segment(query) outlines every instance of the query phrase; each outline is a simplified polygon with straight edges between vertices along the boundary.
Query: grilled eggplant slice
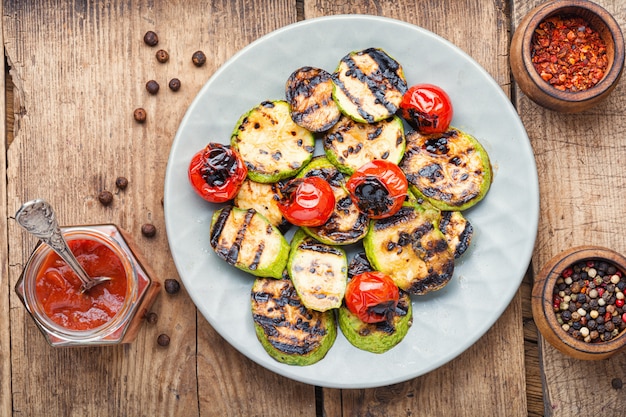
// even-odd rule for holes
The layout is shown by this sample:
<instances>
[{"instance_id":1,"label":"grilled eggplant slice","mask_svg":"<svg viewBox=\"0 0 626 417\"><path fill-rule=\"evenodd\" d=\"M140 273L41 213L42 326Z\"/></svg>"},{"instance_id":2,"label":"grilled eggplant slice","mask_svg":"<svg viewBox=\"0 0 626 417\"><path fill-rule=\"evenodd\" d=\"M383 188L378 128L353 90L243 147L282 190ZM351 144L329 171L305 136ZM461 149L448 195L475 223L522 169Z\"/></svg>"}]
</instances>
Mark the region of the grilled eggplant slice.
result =
<instances>
[{"instance_id":1,"label":"grilled eggplant slice","mask_svg":"<svg viewBox=\"0 0 626 417\"><path fill-rule=\"evenodd\" d=\"M328 130L339 120L341 113L332 96L333 84L331 78L331 74L323 69L306 66L295 70L287 80L286 87L286 98L291 107L291 116L294 122L300 126L312 132L322 132Z\"/></svg>"},{"instance_id":2,"label":"grilled eggplant slice","mask_svg":"<svg viewBox=\"0 0 626 417\"><path fill-rule=\"evenodd\" d=\"M363 239L367 233L368 221L368 217L359 211L357 207L353 202L345 186L347 179L325 156L317 156L300 172L299 177L318 176L327 180L333 190L336 203L334 211L329 219L324 225L316 227L303 227L303 230L308 234L321 242L331 245L347 245L355 243Z\"/></svg>"},{"instance_id":3,"label":"grilled eggplant slice","mask_svg":"<svg viewBox=\"0 0 626 417\"><path fill-rule=\"evenodd\" d=\"M483 199L491 186L492 178L492 170L488 154L481 144L472 136L455 128L451 128L443 133L424 135L414 131L406 135L406 150L400 166L405 173L411 189L417 196L425 199L437 208L443 211L461 211L471 207Z\"/></svg>"},{"instance_id":4,"label":"grilled eggplant slice","mask_svg":"<svg viewBox=\"0 0 626 417\"><path fill-rule=\"evenodd\" d=\"M455 259L458 259L469 248L473 234L473 226L461 212L457 211L445 211L441 213L441 217L439 221L439 228L444 235L449 245L454 252Z\"/></svg>"},{"instance_id":5,"label":"grilled eggplant slice","mask_svg":"<svg viewBox=\"0 0 626 417\"><path fill-rule=\"evenodd\" d=\"M256 182L246 179L243 183L238 193L235 197L234 202L235 206L242 209L254 209L261 214L273 225L279 228L282 233L288 229L289 224L282 214L278 206L280 183L274 183L268 184Z\"/></svg>"},{"instance_id":6,"label":"grilled eggplant slice","mask_svg":"<svg viewBox=\"0 0 626 417\"><path fill-rule=\"evenodd\" d=\"M285 101L280 100L276 101L265 101L242 116L238 121L231 137L231 146L237 150L245 162L248 169L248 178L254 181L264 183L273 183L294 176L309 162L313 155L315 143L315 138L311 132L297 125L291 118L291 110L289 104Z\"/></svg>"},{"instance_id":7,"label":"grilled eggplant slice","mask_svg":"<svg viewBox=\"0 0 626 417\"><path fill-rule=\"evenodd\" d=\"M333 311L321 312L307 309L302 303L291 281L288 279L256 278L251 291L251 307L255 330L257 337L268 354L276 360L289 365L302 366L310 365L323 359L334 343L337 334L336 323Z\"/></svg>"},{"instance_id":8,"label":"grilled eggplant slice","mask_svg":"<svg viewBox=\"0 0 626 417\"><path fill-rule=\"evenodd\" d=\"M401 119L396 116L374 123L360 123L344 116L326 134L323 141L325 153L330 162L337 166L340 171L349 175L365 164L375 159L381 159L397 164L401 161L405 150L405 144L404 127Z\"/></svg>"},{"instance_id":9,"label":"grilled eggplant slice","mask_svg":"<svg viewBox=\"0 0 626 417\"><path fill-rule=\"evenodd\" d=\"M341 248L322 243L307 235L303 230L299 229L292 239L287 271L302 302L307 308L318 311L325 311L340 307L344 296L347 282L347 271L348 267L346 254Z\"/></svg>"},{"instance_id":10,"label":"grilled eggplant slice","mask_svg":"<svg viewBox=\"0 0 626 417\"><path fill-rule=\"evenodd\" d=\"M369 231L364 240L364 247L367 257L374 268L389 275L399 288L412 294L420 295L443 288L451 279L454 271L454 255L437 224L439 213L434 210L426 210L420 207L405 205L394 215L384 219L370 221Z\"/></svg>"},{"instance_id":11,"label":"grilled eggplant slice","mask_svg":"<svg viewBox=\"0 0 626 417\"><path fill-rule=\"evenodd\" d=\"M334 85L333 96L343 114L358 122L367 123L372 123L386 119L394 115L398 109L403 95L407 90L407 85L402 66L382 49L376 48L369 48L364 50L352 52L342 58L332 77Z\"/></svg>"},{"instance_id":12,"label":"grilled eggplant slice","mask_svg":"<svg viewBox=\"0 0 626 417\"><path fill-rule=\"evenodd\" d=\"M228 206L216 211L213 215L210 232L210 243L217 255L229 264L255 276L281 278L287 263L289 252L289 244L279 230L264 217L253 209L246 210L231 206Z\"/></svg>"},{"instance_id":13,"label":"grilled eggplant slice","mask_svg":"<svg viewBox=\"0 0 626 417\"><path fill-rule=\"evenodd\" d=\"M357 348L374 353L383 353L391 349L403 340L412 325L413 319L411 298L407 292L400 291L400 296L396 310L391 319L378 323L366 323L362 321L355 315L344 305L338 310L338 321L340 329L348 341Z\"/></svg>"}]
</instances>

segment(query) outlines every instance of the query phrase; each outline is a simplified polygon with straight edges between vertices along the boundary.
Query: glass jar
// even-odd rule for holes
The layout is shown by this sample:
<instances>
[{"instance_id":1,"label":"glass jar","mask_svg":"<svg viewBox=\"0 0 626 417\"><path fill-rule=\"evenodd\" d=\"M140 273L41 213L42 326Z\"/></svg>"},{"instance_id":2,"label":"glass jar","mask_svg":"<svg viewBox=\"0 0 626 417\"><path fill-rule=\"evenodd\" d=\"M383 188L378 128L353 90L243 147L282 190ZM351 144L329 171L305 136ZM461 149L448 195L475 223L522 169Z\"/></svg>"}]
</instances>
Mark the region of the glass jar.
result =
<instances>
[{"instance_id":1,"label":"glass jar","mask_svg":"<svg viewBox=\"0 0 626 417\"><path fill-rule=\"evenodd\" d=\"M120 307L113 317L100 326L85 330L72 330L57 323L48 316L36 293L36 284L38 275L46 260L53 251L49 246L40 242L33 251L16 285L15 290L29 313L50 344L57 347L108 345L132 342L136 337L142 321L159 292L160 284L152 280L145 264L140 261L142 257L124 231L111 224L65 227L61 228L63 234L68 243L74 240L83 240L94 241L107 247L122 263L126 278L126 294Z\"/></svg>"}]
</instances>

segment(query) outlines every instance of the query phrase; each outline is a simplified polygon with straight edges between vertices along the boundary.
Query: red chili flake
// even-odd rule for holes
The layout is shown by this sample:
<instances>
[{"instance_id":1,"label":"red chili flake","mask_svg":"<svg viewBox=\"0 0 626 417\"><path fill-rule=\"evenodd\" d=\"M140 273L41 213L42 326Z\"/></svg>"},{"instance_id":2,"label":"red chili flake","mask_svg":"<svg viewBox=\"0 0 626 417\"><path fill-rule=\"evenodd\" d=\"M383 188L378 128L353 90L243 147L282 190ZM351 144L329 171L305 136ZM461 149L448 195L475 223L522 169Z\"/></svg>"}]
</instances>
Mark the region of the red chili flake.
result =
<instances>
[{"instance_id":1,"label":"red chili flake","mask_svg":"<svg viewBox=\"0 0 626 417\"><path fill-rule=\"evenodd\" d=\"M547 82L555 88L562 91L581 91L591 88L603 78L608 67L608 60L606 44L600 36L598 32L593 29L586 20L578 16L562 15L557 15L548 18L540 23L533 36L532 45L532 62L538 74Z\"/></svg>"},{"instance_id":2,"label":"red chili flake","mask_svg":"<svg viewBox=\"0 0 626 417\"><path fill-rule=\"evenodd\" d=\"M573 274L573 270L570 266L563 271L561 275L565 278L569 277Z\"/></svg>"}]
</instances>

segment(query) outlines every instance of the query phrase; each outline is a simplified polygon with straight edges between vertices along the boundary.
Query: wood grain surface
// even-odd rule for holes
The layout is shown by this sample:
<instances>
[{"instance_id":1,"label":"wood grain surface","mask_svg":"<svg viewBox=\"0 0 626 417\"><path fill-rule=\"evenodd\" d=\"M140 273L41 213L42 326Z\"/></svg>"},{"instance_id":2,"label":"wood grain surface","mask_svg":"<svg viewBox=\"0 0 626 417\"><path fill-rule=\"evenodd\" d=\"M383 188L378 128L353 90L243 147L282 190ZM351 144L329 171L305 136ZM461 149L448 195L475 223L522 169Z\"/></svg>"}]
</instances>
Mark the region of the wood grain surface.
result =
<instances>
[{"instance_id":1,"label":"wood grain surface","mask_svg":"<svg viewBox=\"0 0 626 417\"><path fill-rule=\"evenodd\" d=\"M626 254L624 211L622 203L626 181L620 162L626 145L624 137L626 102L624 96L626 86L623 77L609 98L592 109L576 115L560 114L540 107L517 90L515 103L530 138L538 167L541 197L539 229L532 264L536 272L554 256L568 248L581 245L596 245L608 247ZM610 383L615 377L626 382L626 354L620 354L608 360L587 362L568 358L539 337L541 368L544 380L545 415L556 417L574 416L623 415L626 405L623 389L614 389ZM616 18L623 31L626 26L626 3L619 0L595 0ZM512 16L515 24L529 11L542 1L516 1Z\"/></svg>"},{"instance_id":2,"label":"wood grain surface","mask_svg":"<svg viewBox=\"0 0 626 417\"><path fill-rule=\"evenodd\" d=\"M579 243L601 244L626 253L620 200L625 182L619 158L624 150L624 81L604 104L579 116L565 116L540 108L512 87L507 51L512 28L539 1L425 0L275 1L125 0L74 2L4 0L1 27L9 73L7 102L0 100L7 125L0 134L7 146L0 157L0 169L7 180L0 183L0 254L0 415L127 416L177 415L184 416L394 416L398 415L459 416L568 416L617 415L626 409L622 391L611 388L612 378L626 379L625 355L595 364L571 360L545 344L537 334L530 310L531 274L558 251ZM541 199L540 226L531 270L508 309L483 338L452 362L422 377L392 386L362 390L323 389L287 379L256 365L227 344L196 310L185 290L175 296L162 292L153 309L159 316L157 324L145 324L134 344L108 348L54 349L48 346L12 290L36 241L23 233L11 218L22 202L41 196L55 205L63 224L114 222L132 235L156 271L156 279L179 278L168 249L162 204L165 169L173 137L188 106L212 73L241 48L267 33L298 20L343 13L367 13L400 19L430 30L457 45L483 66L513 99L531 138L539 172ZM597 0L625 26L626 7L621 0ZM190 55L201 49L210 57L204 67L194 67ZM148 29L159 33L159 46L150 48L141 40ZM113 204L104 208L96 198L102 189L114 192ZM145 222L157 226L157 236L146 239L139 230ZM131 115L136 107L147 109L147 123L137 124ZM154 78L161 86L158 95L148 95L144 84ZM161 48L168 50L171 59L165 64L157 62L154 52ZM182 80L181 90L172 93L166 85L173 76ZM163 332L172 337L168 348L158 346L155 339ZM130 180L127 190L116 190L114 183L119 175ZM589 385L602 392L602 400L589 391Z\"/></svg>"}]
</instances>

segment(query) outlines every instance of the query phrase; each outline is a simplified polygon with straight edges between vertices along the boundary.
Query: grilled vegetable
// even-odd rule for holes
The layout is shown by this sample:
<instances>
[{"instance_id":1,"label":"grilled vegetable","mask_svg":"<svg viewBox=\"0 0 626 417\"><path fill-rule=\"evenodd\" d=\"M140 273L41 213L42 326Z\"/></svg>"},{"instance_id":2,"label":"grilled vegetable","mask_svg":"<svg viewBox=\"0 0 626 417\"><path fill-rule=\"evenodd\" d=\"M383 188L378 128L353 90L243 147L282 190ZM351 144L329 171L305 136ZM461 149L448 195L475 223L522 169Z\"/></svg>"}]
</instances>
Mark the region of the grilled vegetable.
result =
<instances>
[{"instance_id":1,"label":"grilled vegetable","mask_svg":"<svg viewBox=\"0 0 626 417\"><path fill-rule=\"evenodd\" d=\"M333 126L339 119L341 114L337 105L332 97L333 84L331 78L331 74L322 69L307 66L298 69L291 74L286 84L286 98L291 107L291 116L294 122L300 126L313 132L322 132L327 130Z\"/></svg>"},{"instance_id":2,"label":"grilled vegetable","mask_svg":"<svg viewBox=\"0 0 626 417\"><path fill-rule=\"evenodd\" d=\"M366 235L367 231L368 219L366 215L361 213L353 202L345 188L346 180L345 176L332 164L324 156L319 156L314 158L298 176L300 177L317 176L324 178L330 184L335 196L335 206L334 211L330 218L324 225L316 227L303 227L304 231L321 242L332 245L348 245L359 241Z\"/></svg>"},{"instance_id":3,"label":"grilled vegetable","mask_svg":"<svg viewBox=\"0 0 626 417\"><path fill-rule=\"evenodd\" d=\"M335 203L335 199L333 190L328 182L324 178L312 176L312 177L295 178L287 182L285 186L280 189L281 197L278 203L279 208L281 212L288 221L297 226L320 226L326 223L334 211Z\"/></svg>"},{"instance_id":4,"label":"grilled vegetable","mask_svg":"<svg viewBox=\"0 0 626 417\"><path fill-rule=\"evenodd\" d=\"M270 183L266 184L256 182L246 179L242 185L238 193L235 197L234 202L235 206L242 209L254 209L261 214L273 225L277 227L283 232L288 228L289 224L280 211L278 205L280 183Z\"/></svg>"},{"instance_id":5,"label":"grilled vegetable","mask_svg":"<svg viewBox=\"0 0 626 417\"><path fill-rule=\"evenodd\" d=\"M374 353L383 353L391 349L403 340L412 324L413 320L411 299L408 293L401 290L397 306L390 320L376 323L367 323L363 322L344 305L338 311L338 321L340 329L348 341L357 348Z\"/></svg>"},{"instance_id":6,"label":"grilled vegetable","mask_svg":"<svg viewBox=\"0 0 626 417\"><path fill-rule=\"evenodd\" d=\"M439 228L444 235L450 247L454 252L454 257L458 258L469 248L473 234L473 227L461 212L457 211L445 211L441 213L441 218L439 222Z\"/></svg>"},{"instance_id":7,"label":"grilled vegetable","mask_svg":"<svg viewBox=\"0 0 626 417\"><path fill-rule=\"evenodd\" d=\"M395 164L399 163L404 153L405 147L404 127L400 118L394 116L387 119L370 124L357 122L347 117L342 117L336 125L326 133L323 141L326 157L344 173L351 174L361 166L376 159L386 160Z\"/></svg>"},{"instance_id":8,"label":"grilled vegetable","mask_svg":"<svg viewBox=\"0 0 626 417\"><path fill-rule=\"evenodd\" d=\"M371 123L386 119L395 114L407 89L407 85L401 65L380 48L369 48L364 50L352 52L342 58L332 77L334 85L333 96L343 114L358 122Z\"/></svg>"},{"instance_id":9,"label":"grilled vegetable","mask_svg":"<svg viewBox=\"0 0 626 417\"><path fill-rule=\"evenodd\" d=\"M254 181L265 183L272 183L296 175L301 168L309 162L313 155L315 143L314 137L312 133L293 122L289 104L284 101L265 101L242 116L238 121L231 137L231 144L239 153L247 165L248 171L248 178Z\"/></svg>"},{"instance_id":10,"label":"grilled vegetable","mask_svg":"<svg viewBox=\"0 0 626 417\"><path fill-rule=\"evenodd\" d=\"M210 243L217 255L231 265L256 276L281 278L289 257L289 244L277 228L271 225L267 219L253 209L244 210L230 205L215 212L212 219L210 234Z\"/></svg>"},{"instance_id":11,"label":"grilled vegetable","mask_svg":"<svg viewBox=\"0 0 626 417\"><path fill-rule=\"evenodd\" d=\"M417 196L427 200L438 209L445 211L461 211L473 206L485 197L490 187L492 179L492 171L488 154L481 144L472 136L457 129L451 128L443 134L423 135L414 131L407 135L407 148L400 166L405 173L410 184L410 188Z\"/></svg>"},{"instance_id":12,"label":"grilled vegetable","mask_svg":"<svg viewBox=\"0 0 626 417\"><path fill-rule=\"evenodd\" d=\"M257 278L254 283L251 292L251 307L255 330L257 337L268 354L276 360L289 365L303 366L310 365L322 359L334 343L337 333L335 318L333 311L321 312L307 309L301 302L290 279L277 280L269 278Z\"/></svg>"},{"instance_id":13,"label":"grilled vegetable","mask_svg":"<svg viewBox=\"0 0 626 417\"><path fill-rule=\"evenodd\" d=\"M439 213L433 210L426 210L422 208L405 205L393 216L383 219L371 221L368 233L364 240L364 248L371 265L377 270L387 274L391 277L399 288L412 294L424 294L444 287L451 279L454 268L454 255L437 224Z\"/></svg>"},{"instance_id":14,"label":"grilled vegetable","mask_svg":"<svg viewBox=\"0 0 626 417\"><path fill-rule=\"evenodd\" d=\"M397 306L399 295L399 289L389 276L378 271L369 271L354 276L347 284L344 298L346 307L362 321L368 323L375 323L387 320L392 316Z\"/></svg>"},{"instance_id":15,"label":"grilled vegetable","mask_svg":"<svg viewBox=\"0 0 626 417\"><path fill-rule=\"evenodd\" d=\"M344 296L347 280L347 258L345 252L340 248L321 243L306 234L303 230L299 229L292 239L287 271L304 305L308 308L318 311L325 311L340 307Z\"/></svg>"},{"instance_id":16,"label":"grilled vegetable","mask_svg":"<svg viewBox=\"0 0 626 417\"><path fill-rule=\"evenodd\" d=\"M215 203L222 203L232 199L238 192L247 175L247 169L242 159L238 153L229 147L218 143L209 143L206 147L196 153L191 160L188 169L188 177L195 192L207 201Z\"/></svg>"},{"instance_id":17,"label":"grilled vegetable","mask_svg":"<svg viewBox=\"0 0 626 417\"><path fill-rule=\"evenodd\" d=\"M435 85L429 84L420 84L410 87L404 95L401 103L399 112L404 119L414 128L421 133L425 134L438 133L443 133L448 129L453 116L453 107L450 99L447 93L441 88Z\"/></svg>"}]
</instances>

